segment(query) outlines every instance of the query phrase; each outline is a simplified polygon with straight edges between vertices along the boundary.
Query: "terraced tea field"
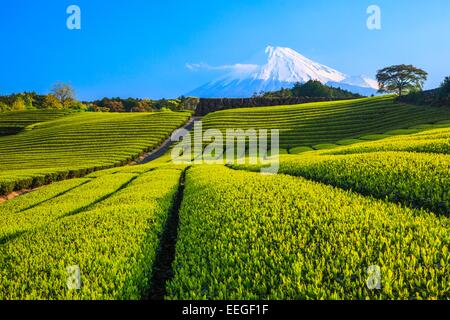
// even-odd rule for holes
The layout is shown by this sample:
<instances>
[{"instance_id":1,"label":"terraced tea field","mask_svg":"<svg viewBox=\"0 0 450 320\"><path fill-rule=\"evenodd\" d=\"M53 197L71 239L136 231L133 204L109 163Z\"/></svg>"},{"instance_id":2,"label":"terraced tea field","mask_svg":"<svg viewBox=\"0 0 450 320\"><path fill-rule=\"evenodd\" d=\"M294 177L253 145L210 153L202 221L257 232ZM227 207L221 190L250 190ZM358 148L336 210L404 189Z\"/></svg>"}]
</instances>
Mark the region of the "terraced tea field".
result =
<instances>
[{"instance_id":1,"label":"terraced tea field","mask_svg":"<svg viewBox=\"0 0 450 320\"><path fill-rule=\"evenodd\" d=\"M360 143L325 152L325 154L341 154L364 153L387 151L403 151L410 152L433 153L440 153L449 154L450 152L449 140L450 134L450 122L445 121L441 124L435 125L431 128L426 129L427 131L415 134L397 136L382 139L382 140L373 142L360 144ZM436 127L444 127L441 129L431 130Z\"/></svg>"},{"instance_id":2,"label":"terraced tea field","mask_svg":"<svg viewBox=\"0 0 450 320\"><path fill-rule=\"evenodd\" d=\"M450 110L446 108L437 108L413 106L394 103L393 97L376 97L347 101L314 103L292 106L253 108L228 110L211 113L203 119L203 130L220 129L224 132L228 128L253 129L280 129L280 147L292 153L300 151L293 148L301 147L305 150L334 148L338 143L347 144L349 139L359 139L352 142L361 142L361 139L378 139L384 136L372 136L376 134L382 134L395 129L407 129L418 125L429 124L441 121L450 120Z\"/></svg>"},{"instance_id":3,"label":"terraced tea field","mask_svg":"<svg viewBox=\"0 0 450 320\"><path fill-rule=\"evenodd\" d=\"M0 113L0 136L14 134L18 133L27 127L33 124L48 121L54 120L67 115L71 113L68 112L60 111L26 111L22 112L10 112Z\"/></svg>"},{"instance_id":4,"label":"terraced tea field","mask_svg":"<svg viewBox=\"0 0 450 320\"><path fill-rule=\"evenodd\" d=\"M137 173L128 172L107 174L97 178L92 177L59 182L10 201L0 206L0 216L4 218L1 233L3 237L0 243L0 299L138 299L148 295L153 265L159 244L159 237L162 233L177 192L183 168L176 166L166 166L156 169L151 166L145 166ZM67 266L78 265L83 273L83 290L68 290L67 285Z\"/></svg>"},{"instance_id":5,"label":"terraced tea field","mask_svg":"<svg viewBox=\"0 0 450 320\"><path fill-rule=\"evenodd\" d=\"M33 187L71 177L81 176L92 171L124 164L134 159L143 153L154 149L167 139L174 130L186 123L190 116L190 112L160 112L158 113L117 114L83 113L69 115L56 120L33 124L31 128L27 126L25 131L15 135L0 137L0 162L2 169L0 173L0 195L16 190Z\"/></svg>"},{"instance_id":6,"label":"terraced tea field","mask_svg":"<svg viewBox=\"0 0 450 320\"><path fill-rule=\"evenodd\" d=\"M450 214L450 128L425 131L421 133L411 135L391 137L378 141L362 143L350 146L344 146L330 150L308 152L301 155L281 156L279 173L303 177L375 197L416 207L426 208L440 214ZM257 172L261 170L262 165L232 165L236 169L243 169Z\"/></svg>"},{"instance_id":7,"label":"terraced tea field","mask_svg":"<svg viewBox=\"0 0 450 320\"><path fill-rule=\"evenodd\" d=\"M303 179L283 175L265 176L258 173L238 172L222 167L203 166L188 170L184 199L180 212L180 227L175 260L173 264L175 275L168 285L168 299L386 299L449 298L450 267L450 256L448 248L450 244L449 220L425 211L410 209ZM380 266L383 277L381 290L369 290L366 285L367 267L373 265Z\"/></svg>"},{"instance_id":8,"label":"terraced tea field","mask_svg":"<svg viewBox=\"0 0 450 320\"><path fill-rule=\"evenodd\" d=\"M281 155L278 175L260 175L261 165L173 165L169 153L145 165L120 166L143 151L157 145L189 118L188 113L127 114L71 114L58 119L33 124L17 135L0 137L0 151L0 186L8 186L8 181L16 188L78 175L83 176L54 183L0 204L0 299L210 299L450 299L450 126L448 109L416 107L393 104L392 99L383 97L346 102L223 111L206 116L204 128L281 128L284 147L295 145L297 154ZM82 274L79 291L68 288L68 268L76 265ZM380 267L380 288L368 288L370 266Z\"/></svg>"}]
</instances>

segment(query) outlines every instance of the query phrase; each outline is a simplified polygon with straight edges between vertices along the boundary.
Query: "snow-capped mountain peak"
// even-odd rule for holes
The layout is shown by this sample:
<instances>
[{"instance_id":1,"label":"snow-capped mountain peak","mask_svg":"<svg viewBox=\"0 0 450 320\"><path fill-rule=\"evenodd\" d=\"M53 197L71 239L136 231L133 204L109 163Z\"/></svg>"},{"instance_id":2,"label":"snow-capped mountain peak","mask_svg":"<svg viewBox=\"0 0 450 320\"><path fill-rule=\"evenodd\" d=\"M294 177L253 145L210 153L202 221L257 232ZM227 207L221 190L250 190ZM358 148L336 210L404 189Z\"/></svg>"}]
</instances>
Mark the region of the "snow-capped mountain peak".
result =
<instances>
[{"instance_id":1,"label":"snow-capped mountain peak","mask_svg":"<svg viewBox=\"0 0 450 320\"><path fill-rule=\"evenodd\" d=\"M268 61L266 65L261 66L260 70L254 75L254 79L265 80L263 81L272 80L287 82L306 82L310 80L318 80L324 83L331 81L339 82L346 78L344 74L327 66L317 63L309 59L289 48L277 47L268 46L265 51L268 56Z\"/></svg>"},{"instance_id":2,"label":"snow-capped mountain peak","mask_svg":"<svg viewBox=\"0 0 450 320\"><path fill-rule=\"evenodd\" d=\"M267 61L264 65L244 64L239 64L232 66L231 72L221 78L206 84L188 93L187 96L194 96L206 98L238 98L251 97L254 93L274 91L284 88L289 88L294 86L297 82L304 83L310 80L317 80L323 83L331 86L338 87L357 93L368 95L376 93L378 86L376 81L364 76L350 77L343 73L332 68L309 59L292 49L283 47L268 46L265 50Z\"/></svg>"}]
</instances>

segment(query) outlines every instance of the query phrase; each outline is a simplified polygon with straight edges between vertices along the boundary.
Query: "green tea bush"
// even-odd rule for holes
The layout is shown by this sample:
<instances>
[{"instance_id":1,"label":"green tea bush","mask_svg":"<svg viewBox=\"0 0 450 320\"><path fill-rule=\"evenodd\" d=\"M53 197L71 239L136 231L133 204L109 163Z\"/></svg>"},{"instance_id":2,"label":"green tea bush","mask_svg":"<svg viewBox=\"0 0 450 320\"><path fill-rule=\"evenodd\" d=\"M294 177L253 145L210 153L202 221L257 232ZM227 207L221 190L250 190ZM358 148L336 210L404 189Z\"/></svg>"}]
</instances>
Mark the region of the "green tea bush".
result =
<instances>
[{"instance_id":1,"label":"green tea bush","mask_svg":"<svg viewBox=\"0 0 450 320\"><path fill-rule=\"evenodd\" d=\"M13 191L36 187L67 178L81 177L94 171L124 165L132 161L141 155L159 146L177 128L182 126L190 116L191 112L157 112L153 113L123 114L83 113L72 114L49 121L38 123L28 126L24 132L16 135L0 137L0 196ZM0 121L9 114L0 115ZM31 120L36 112L30 112ZM20 113L28 116L29 112Z\"/></svg>"},{"instance_id":2,"label":"green tea bush","mask_svg":"<svg viewBox=\"0 0 450 320\"><path fill-rule=\"evenodd\" d=\"M208 114L203 120L203 130L218 129L224 132L228 129L280 129L280 148L289 149L302 146L312 146L324 144L334 144L339 140L359 138L361 136L367 136L371 138L386 138L375 134L383 134L387 131L402 128L409 128L416 125L450 119L450 109L425 106L417 106L395 103L394 98L387 96L362 99L339 101L311 103L289 106L276 106L226 110Z\"/></svg>"},{"instance_id":3,"label":"green tea bush","mask_svg":"<svg viewBox=\"0 0 450 320\"><path fill-rule=\"evenodd\" d=\"M344 189L353 190L363 194L395 202L399 202L409 206L426 208L440 214L450 214L450 156L442 154L420 154L404 152L380 152L378 153L343 155L323 155L293 156L281 158L279 173L303 177L339 187ZM260 170L259 166L236 165L235 168L248 169L256 171Z\"/></svg>"},{"instance_id":4,"label":"green tea bush","mask_svg":"<svg viewBox=\"0 0 450 320\"><path fill-rule=\"evenodd\" d=\"M36 229L53 221L76 213L85 209L106 197L107 197L128 184L136 176L129 174L117 174L102 177L86 183L62 195L49 200L27 210L19 211L14 209L14 205L23 206L23 199L18 200L13 203L7 203L7 207L0 206L0 215L2 219L2 223L0 226L0 239L6 239L17 234ZM42 198L41 193L47 193L46 189L31 193L38 198ZM12 206L13 210L9 210ZM72 183L67 184L72 186Z\"/></svg>"},{"instance_id":5,"label":"green tea bush","mask_svg":"<svg viewBox=\"0 0 450 320\"><path fill-rule=\"evenodd\" d=\"M131 184L115 193L110 197L76 214L50 221L0 246L0 300L23 299L140 299L148 292L150 280L157 250L159 246L159 237L162 233L178 187L181 171L177 169L161 169L139 175ZM67 283L68 276L67 267L77 265L81 272L81 290L69 290ZM78 187L78 196L80 200L87 195ZM65 207L65 202L60 202L60 207Z\"/></svg>"},{"instance_id":6,"label":"green tea bush","mask_svg":"<svg viewBox=\"0 0 450 320\"><path fill-rule=\"evenodd\" d=\"M175 275L168 285L167 298L172 299L431 299L449 299L450 267L450 254L448 248L450 243L449 220L417 209L410 209L303 179L281 175L270 176L227 169L223 167L201 166L188 170L185 193L180 213L181 219L175 259L173 266ZM381 268L381 290L370 290L366 283L368 279L367 268L374 265Z\"/></svg>"}]
</instances>

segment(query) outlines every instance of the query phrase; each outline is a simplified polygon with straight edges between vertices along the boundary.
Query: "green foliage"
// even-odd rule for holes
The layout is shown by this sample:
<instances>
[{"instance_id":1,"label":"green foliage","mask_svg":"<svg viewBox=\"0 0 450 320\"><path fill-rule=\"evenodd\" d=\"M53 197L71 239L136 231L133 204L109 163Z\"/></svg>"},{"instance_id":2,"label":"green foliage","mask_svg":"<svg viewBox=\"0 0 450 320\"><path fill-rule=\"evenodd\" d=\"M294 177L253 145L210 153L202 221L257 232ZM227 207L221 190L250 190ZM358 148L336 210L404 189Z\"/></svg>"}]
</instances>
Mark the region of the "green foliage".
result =
<instances>
[{"instance_id":1,"label":"green foliage","mask_svg":"<svg viewBox=\"0 0 450 320\"><path fill-rule=\"evenodd\" d=\"M0 207L0 211L2 218L2 224L0 227L0 239L7 239L14 235L39 228L55 220L68 216L73 215L106 196L115 192L131 181L136 176L129 174L118 174L111 176L106 176L96 179L93 182L87 181L82 185L73 190L30 209L18 212L4 211L4 207ZM81 198L80 194L84 195Z\"/></svg>"},{"instance_id":2,"label":"green foliage","mask_svg":"<svg viewBox=\"0 0 450 320\"><path fill-rule=\"evenodd\" d=\"M60 82L56 82L53 86L51 90L53 96L54 96L60 101L61 105L65 108L69 108L72 102L76 100L75 93L75 92L71 85Z\"/></svg>"},{"instance_id":3,"label":"green foliage","mask_svg":"<svg viewBox=\"0 0 450 320\"><path fill-rule=\"evenodd\" d=\"M11 107L11 110L14 111L24 111L26 108L25 103L22 97L17 97L13 103Z\"/></svg>"},{"instance_id":4,"label":"green foliage","mask_svg":"<svg viewBox=\"0 0 450 320\"><path fill-rule=\"evenodd\" d=\"M449 200L450 140L449 111L442 108L417 107L394 103L391 97L303 105L222 111L205 117L204 128L281 129L282 153L308 152L297 156L281 155L280 175L268 176L216 166L196 166L187 171L172 280L167 285L167 299L450 299L450 265ZM141 299L148 292L157 250L184 166L171 165L169 154L147 165L118 167L158 145L187 120L191 112L167 112L132 114L71 113L66 111L24 111L0 114L0 128L19 128L24 132L11 136L0 137L0 194L70 178L81 177L52 184L0 205L0 299ZM372 265L381 266L382 290L367 290L367 267ZM67 266L80 265L82 286L80 291L67 289ZM135 100L113 100L126 111L140 109ZM402 134L367 143L355 138L363 136L375 139L386 136L377 134L390 130L387 134ZM235 165L234 169L259 170L259 166ZM174 102L183 104L184 96ZM315 152L310 146L323 149Z\"/></svg>"},{"instance_id":5,"label":"green foliage","mask_svg":"<svg viewBox=\"0 0 450 320\"><path fill-rule=\"evenodd\" d=\"M10 111L10 107L4 102L0 101L0 113L3 112Z\"/></svg>"},{"instance_id":6,"label":"green foliage","mask_svg":"<svg viewBox=\"0 0 450 320\"><path fill-rule=\"evenodd\" d=\"M49 94L45 96L43 101L42 108L48 110L61 110L63 109L63 105L62 104L55 95L51 94Z\"/></svg>"},{"instance_id":7,"label":"green foliage","mask_svg":"<svg viewBox=\"0 0 450 320\"><path fill-rule=\"evenodd\" d=\"M116 98L104 98L101 100L94 101L88 104L90 110L96 111L127 112L145 112L157 110L166 110L168 109L173 111L188 110L194 110L199 102L199 98L181 97L178 99L173 99L169 100L165 99L158 100L142 99L136 99L130 98L126 99Z\"/></svg>"},{"instance_id":8,"label":"green foliage","mask_svg":"<svg viewBox=\"0 0 450 320\"><path fill-rule=\"evenodd\" d=\"M181 100L177 99L170 100L162 99L155 103L156 108L161 109L168 109L174 111L180 110L182 109Z\"/></svg>"},{"instance_id":9,"label":"green foliage","mask_svg":"<svg viewBox=\"0 0 450 320\"><path fill-rule=\"evenodd\" d=\"M336 142L339 145L350 145L363 142L362 140L358 139L342 139L344 140L340 140Z\"/></svg>"},{"instance_id":10,"label":"green foliage","mask_svg":"<svg viewBox=\"0 0 450 320\"><path fill-rule=\"evenodd\" d=\"M304 146L299 146L301 147L296 147L289 150L289 153L292 154L298 154L314 150L310 147Z\"/></svg>"},{"instance_id":11,"label":"green foliage","mask_svg":"<svg viewBox=\"0 0 450 320\"><path fill-rule=\"evenodd\" d=\"M333 144L318 144L313 146L313 149L318 150L333 149L337 147L339 145Z\"/></svg>"},{"instance_id":12,"label":"green foliage","mask_svg":"<svg viewBox=\"0 0 450 320\"><path fill-rule=\"evenodd\" d=\"M212 113L203 118L203 130L219 129L225 134L226 129L278 129L280 133L280 147L284 149L307 146L311 147L320 144L335 144L338 140L358 138L362 135L386 132L393 129L406 128L425 123L429 123L450 118L450 110L445 108L438 108L400 104L395 103L393 97L376 97L354 100L312 103L290 106L261 107L226 110Z\"/></svg>"},{"instance_id":13,"label":"green foliage","mask_svg":"<svg viewBox=\"0 0 450 320\"><path fill-rule=\"evenodd\" d=\"M0 173L0 194L6 194L12 191L38 186L70 177L80 177L93 171L126 164L139 157L142 153L150 151L158 146L169 137L173 130L183 125L190 116L189 112L159 112L134 114L86 113L72 114L57 120L35 124L20 134L9 136L0 137L0 161L2 169ZM29 112L23 112L24 116Z\"/></svg>"},{"instance_id":14,"label":"green foliage","mask_svg":"<svg viewBox=\"0 0 450 320\"><path fill-rule=\"evenodd\" d=\"M52 88L52 93L47 95L39 95L33 92L27 92L9 95L10 96L0 96L0 112L12 111L35 110L55 110L70 109L80 111L86 111L88 107L75 99L75 94L72 87L69 85L58 83Z\"/></svg>"},{"instance_id":15,"label":"green foliage","mask_svg":"<svg viewBox=\"0 0 450 320\"><path fill-rule=\"evenodd\" d=\"M439 89L439 94L441 98L450 98L450 76L445 78Z\"/></svg>"},{"instance_id":16,"label":"green foliage","mask_svg":"<svg viewBox=\"0 0 450 320\"><path fill-rule=\"evenodd\" d=\"M23 93L14 94L7 96L0 96L0 112L14 111L33 110L57 110L68 109L75 105L79 105L79 102L73 99L65 98L64 104L53 94L43 95L39 95L33 92L29 93L25 92Z\"/></svg>"},{"instance_id":17,"label":"green foliage","mask_svg":"<svg viewBox=\"0 0 450 320\"><path fill-rule=\"evenodd\" d=\"M81 179L73 179L57 182L54 183L46 187L34 192L30 192L6 202L0 206L0 215L10 215L27 210L31 209L37 206L53 199L64 194L77 187L85 183L89 182L89 179L79 178Z\"/></svg>"},{"instance_id":18,"label":"green foliage","mask_svg":"<svg viewBox=\"0 0 450 320\"><path fill-rule=\"evenodd\" d=\"M352 93L352 92L338 88L331 87L323 84L319 81L311 80L305 83L296 83L292 89L282 89L279 91L264 93L262 95L263 97L272 98L302 97L327 98L355 98L362 97L361 95Z\"/></svg>"},{"instance_id":19,"label":"green foliage","mask_svg":"<svg viewBox=\"0 0 450 320\"><path fill-rule=\"evenodd\" d=\"M412 65L395 65L379 70L376 77L380 87L379 92L384 93L389 93L396 92L400 96L405 93L415 92L416 91L421 91L424 83L427 79L428 73L421 69L417 68Z\"/></svg>"},{"instance_id":20,"label":"green foliage","mask_svg":"<svg viewBox=\"0 0 450 320\"><path fill-rule=\"evenodd\" d=\"M404 208L394 204L359 195L299 178L280 175L264 176L260 174L234 171L221 167L201 166L188 170L185 193L180 213L181 219L174 266L175 277L168 284L167 298L172 299L402 299L450 299L448 287L450 280L450 256L448 248L450 244L449 220L423 211ZM368 290L366 283L368 278L367 267L377 264L381 269L381 290Z\"/></svg>"},{"instance_id":21,"label":"green foliage","mask_svg":"<svg viewBox=\"0 0 450 320\"><path fill-rule=\"evenodd\" d=\"M418 129L395 129L397 130L392 130L385 133L385 135L406 135L418 133L421 131ZM387 137L382 137L385 138Z\"/></svg>"},{"instance_id":22,"label":"green foliage","mask_svg":"<svg viewBox=\"0 0 450 320\"><path fill-rule=\"evenodd\" d=\"M159 236L163 231L179 182L181 171L174 169L162 169L140 175L123 189L118 190L114 193L95 202L94 199L115 189L122 179L129 180L130 175L108 175L95 180L88 184L97 185L97 190L91 189L95 194L88 199L84 199L89 193L84 188L86 184L71 191L70 195L62 195L51 200L54 204L44 203L36 206L34 218L39 219L37 212L44 214L49 218L16 238L0 246L0 299L137 299L142 298L148 289L156 254L159 244ZM67 267L74 265L80 266L82 286L80 290L69 290L66 283L68 278ZM65 215L46 213L46 207L58 212L70 213ZM70 211L82 207L82 203L76 204L76 199L86 203L92 202L90 206ZM16 217L27 214L28 210L15 213ZM35 193L39 198L41 190ZM15 204L20 205L20 199Z\"/></svg>"},{"instance_id":23,"label":"green foliage","mask_svg":"<svg viewBox=\"0 0 450 320\"><path fill-rule=\"evenodd\" d=\"M94 105L112 112L125 112L126 110L125 111L124 103L119 99L109 99L105 98L100 101L97 101L93 103ZM135 105L130 108L131 112L131 108L135 107Z\"/></svg>"},{"instance_id":24,"label":"green foliage","mask_svg":"<svg viewBox=\"0 0 450 320\"><path fill-rule=\"evenodd\" d=\"M293 97L294 95L293 90L288 88L282 88L278 91L266 92L262 91L258 93L256 91L253 95L254 98L260 97L273 98L286 98ZM296 86L300 85L302 84L296 84Z\"/></svg>"},{"instance_id":25,"label":"green foliage","mask_svg":"<svg viewBox=\"0 0 450 320\"><path fill-rule=\"evenodd\" d=\"M450 179L447 179L449 172L450 156L438 154L419 154L403 152L378 152L367 154L357 154L340 156L336 155L313 155L283 158L280 164L279 173L303 177L342 188L356 191L363 194L395 202L399 202L416 207L422 207L441 214L450 214ZM252 166L252 170L259 170L257 166ZM236 166L241 169L247 166Z\"/></svg>"},{"instance_id":26,"label":"green foliage","mask_svg":"<svg viewBox=\"0 0 450 320\"><path fill-rule=\"evenodd\" d=\"M23 129L28 126L42 122L45 122L58 119L58 118L63 117L70 113L66 111L47 111L35 110L37 111L15 112L11 112L0 114L0 127L18 127Z\"/></svg>"},{"instance_id":27,"label":"green foliage","mask_svg":"<svg viewBox=\"0 0 450 320\"><path fill-rule=\"evenodd\" d=\"M78 101L72 101L69 106L70 111L71 110L85 112L83 111L88 111L88 107L84 104Z\"/></svg>"},{"instance_id":28,"label":"green foliage","mask_svg":"<svg viewBox=\"0 0 450 320\"><path fill-rule=\"evenodd\" d=\"M335 88L324 85L319 81L310 80L304 84L296 84L292 90L295 97L313 97L336 98L349 98L356 97L359 95L341 89L339 88Z\"/></svg>"},{"instance_id":29,"label":"green foliage","mask_svg":"<svg viewBox=\"0 0 450 320\"><path fill-rule=\"evenodd\" d=\"M386 134L371 134L367 135L363 135L359 137L359 139L364 140L377 140L384 139L390 137L390 135Z\"/></svg>"},{"instance_id":30,"label":"green foliage","mask_svg":"<svg viewBox=\"0 0 450 320\"><path fill-rule=\"evenodd\" d=\"M419 126L423 129L427 129L429 130L416 134L401 136L395 136L376 141L351 145L343 147L327 152L329 154L343 154L366 153L386 151L401 151L427 153L437 153L450 154L450 129L448 124L439 125ZM439 127L441 126L444 128L431 130L434 127Z\"/></svg>"},{"instance_id":31,"label":"green foliage","mask_svg":"<svg viewBox=\"0 0 450 320\"><path fill-rule=\"evenodd\" d=\"M31 93L23 92L25 93L14 94L7 96L0 96L0 112L15 111L31 110L35 110L36 108L34 105L35 101L39 101L38 97L35 93Z\"/></svg>"}]
</instances>

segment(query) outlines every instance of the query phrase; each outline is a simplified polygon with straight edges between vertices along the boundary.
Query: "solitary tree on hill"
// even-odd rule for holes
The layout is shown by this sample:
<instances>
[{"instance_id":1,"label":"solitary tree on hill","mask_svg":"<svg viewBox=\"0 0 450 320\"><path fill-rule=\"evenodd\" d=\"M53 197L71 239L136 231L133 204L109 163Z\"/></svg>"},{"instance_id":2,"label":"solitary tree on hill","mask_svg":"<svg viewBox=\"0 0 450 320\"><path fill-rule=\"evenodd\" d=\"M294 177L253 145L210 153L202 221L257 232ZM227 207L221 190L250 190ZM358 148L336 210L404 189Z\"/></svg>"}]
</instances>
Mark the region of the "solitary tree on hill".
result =
<instances>
[{"instance_id":1,"label":"solitary tree on hill","mask_svg":"<svg viewBox=\"0 0 450 320\"><path fill-rule=\"evenodd\" d=\"M412 65L406 65L396 65L392 66L379 70L376 76L379 84L379 93L386 93L395 92L400 96L405 93L422 90L423 84L427 80L428 74L427 72L421 69L417 68Z\"/></svg>"},{"instance_id":2,"label":"solitary tree on hill","mask_svg":"<svg viewBox=\"0 0 450 320\"><path fill-rule=\"evenodd\" d=\"M59 100L64 108L65 108L69 107L70 103L75 100L75 93L71 85L58 82L53 86L51 91L54 96Z\"/></svg>"}]
</instances>

